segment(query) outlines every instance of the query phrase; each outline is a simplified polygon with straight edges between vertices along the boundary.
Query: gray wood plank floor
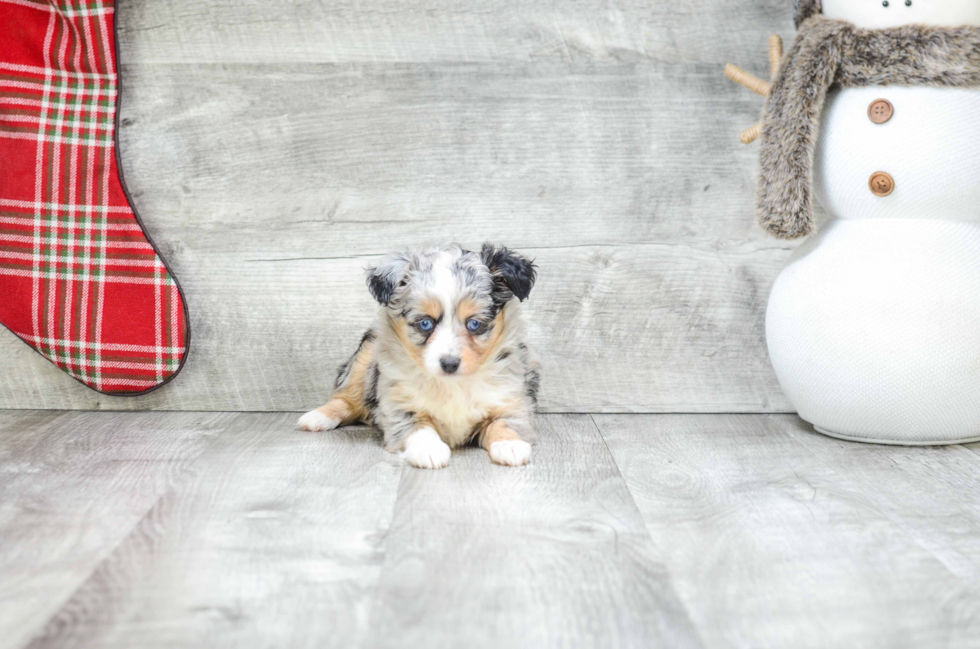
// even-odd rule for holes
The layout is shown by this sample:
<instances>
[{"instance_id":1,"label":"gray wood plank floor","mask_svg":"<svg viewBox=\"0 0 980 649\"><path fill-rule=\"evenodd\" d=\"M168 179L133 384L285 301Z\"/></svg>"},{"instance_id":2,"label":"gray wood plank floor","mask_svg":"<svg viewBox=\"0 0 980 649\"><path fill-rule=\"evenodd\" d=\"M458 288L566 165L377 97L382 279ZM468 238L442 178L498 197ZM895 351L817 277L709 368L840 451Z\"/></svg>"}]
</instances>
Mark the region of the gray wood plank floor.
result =
<instances>
[{"instance_id":1,"label":"gray wood plank floor","mask_svg":"<svg viewBox=\"0 0 980 649\"><path fill-rule=\"evenodd\" d=\"M377 432L361 426L319 436L295 432L291 414L0 412L0 647L506 647L976 647L980 631L980 445L913 449L856 445L823 437L792 415L546 415L532 465L516 470L493 466L480 448L459 451L444 472L415 471L381 449Z\"/></svg>"}]
</instances>

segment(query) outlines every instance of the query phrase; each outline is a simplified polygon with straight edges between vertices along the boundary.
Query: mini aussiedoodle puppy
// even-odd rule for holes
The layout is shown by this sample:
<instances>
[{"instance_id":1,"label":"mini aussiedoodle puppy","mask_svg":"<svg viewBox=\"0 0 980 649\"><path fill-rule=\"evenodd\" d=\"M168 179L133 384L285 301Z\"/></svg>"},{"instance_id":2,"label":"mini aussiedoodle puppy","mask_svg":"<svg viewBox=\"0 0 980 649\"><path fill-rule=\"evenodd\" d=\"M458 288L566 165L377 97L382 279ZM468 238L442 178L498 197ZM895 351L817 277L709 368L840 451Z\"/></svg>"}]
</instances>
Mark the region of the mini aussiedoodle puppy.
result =
<instances>
[{"instance_id":1,"label":"mini aussiedoodle puppy","mask_svg":"<svg viewBox=\"0 0 980 649\"><path fill-rule=\"evenodd\" d=\"M310 431L322 431L357 422L373 423L383 431L386 450L402 453L413 466L433 469L447 466L453 448L475 441L489 452L492 462L515 467L529 462L534 434L533 420L539 383L539 365L524 342L526 328L520 311L536 280L536 267L530 260L503 247L485 244L479 254L454 245L446 249L417 251L393 255L367 271L367 287L382 307L376 324L365 333L355 354L339 371L331 400L325 405L302 416L298 427Z\"/></svg>"}]
</instances>

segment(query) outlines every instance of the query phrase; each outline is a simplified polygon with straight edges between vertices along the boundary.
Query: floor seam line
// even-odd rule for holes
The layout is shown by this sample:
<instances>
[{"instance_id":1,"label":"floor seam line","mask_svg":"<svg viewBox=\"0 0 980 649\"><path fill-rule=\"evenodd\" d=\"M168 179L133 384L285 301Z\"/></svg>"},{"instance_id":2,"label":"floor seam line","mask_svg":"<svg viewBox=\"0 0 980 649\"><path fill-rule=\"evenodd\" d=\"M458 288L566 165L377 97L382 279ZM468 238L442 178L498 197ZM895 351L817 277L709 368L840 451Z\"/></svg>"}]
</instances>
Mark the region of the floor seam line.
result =
<instances>
[{"instance_id":1,"label":"floor seam line","mask_svg":"<svg viewBox=\"0 0 980 649\"><path fill-rule=\"evenodd\" d=\"M947 572L951 579L961 581L962 577L953 571L947 563L931 549L925 546L915 534L899 519L875 503L874 508L898 530L902 532L910 543L917 547L934 560ZM852 474L840 471L837 467L830 467L841 483L851 485L857 488L863 493L873 493L873 485L869 485L866 481ZM815 452L801 438L790 431L784 431L787 437L812 455L816 456ZM890 449L913 448L908 447L866 444L861 445L880 450L884 452ZM818 435L822 439L829 439L844 444L850 444L855 443L824 436L818 432L813 431L812 435ZM766 419L772 422L772 416L766 416Z\"/></svg>"},{"instance_id":2,"label":"floor seam line","mask_svg":"<svg viewBox=\"0 0 980 649\"><path fill-rule=\"evenodd\" d=\"M381 584L387 572L387 560L389 556L389 542L394 525L396 513L402 497L402 488L408 468L407 462L400 467L399 477L396 487L396 496L391 508L388 528L385 533L381 564L378 571L378 576L371 590L371 594L368 600L368 614L366 620L366 628L359 645L362 649L368 646L369 634L373 626L372 622L376 615Z\"/></svg>"},{"instance_id":3,"label":"floor seam line","mask_svg":"<svg viewBox=\"0 0 980 649\"><path fill-rule=\"evenodd\" d=\"M594 414L590 413L588 415L593 428L602 442L629 497L629 501L633 506L636 514L642 524L643 531L652 548L658 549L658 546L654 540L642 512L636 502L635 497L615 456L611 450L601 428L595 420ZM708 647L699 627L695 622L692 614L692 610L681 594L674 582L674 576L666 562L660 561L668 585L675 599L683 608L690 626L701 644L702 649Z\"/></svg>"},{"instance_id":4,"label":"floor seam line","mask_svg":"<svg viewBox=\"0 0 980 649\"><path fill-rule=\"evenodd\" d=\"M118 543L113 546L94 564L91 570L77 585L59 606L57 610L38 627L38 632L31 635L29 640L20 649L26 649L44 638L47 628L65 609L75 598L81 590L87 586L94 576L116 553L131 538L133 534L161 502L165 498L176 490L205 454L230 427L240 416L231 417L229 423L203 445L201 450L189 463L186 469L174 480L174 484L160 493L125 533L121 537ZM213 414L231 414L218 412Z\"/></svg>"}]
</instances>

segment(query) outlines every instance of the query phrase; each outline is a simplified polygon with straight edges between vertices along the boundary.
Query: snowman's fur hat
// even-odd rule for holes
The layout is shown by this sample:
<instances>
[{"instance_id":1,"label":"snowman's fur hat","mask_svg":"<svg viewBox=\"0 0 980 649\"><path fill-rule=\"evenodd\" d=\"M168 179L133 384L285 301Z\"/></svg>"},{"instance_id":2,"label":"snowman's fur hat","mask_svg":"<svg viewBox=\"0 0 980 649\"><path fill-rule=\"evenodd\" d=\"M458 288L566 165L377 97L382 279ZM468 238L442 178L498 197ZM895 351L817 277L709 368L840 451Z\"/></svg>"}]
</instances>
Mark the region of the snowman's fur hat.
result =
<instances>
[{"instance_id":1,"label":"snowman's fur hat","mask_svg":"<svg viewBox=\"0 0 980 649\"><path fill-rule=\"evenodd\" d=\"M758 195L758 217L763 228L778 238L793 239L813 233L812 165L823 105L831 86L852 87L887 85L950 87L980 87L980 27L947 28L910 25L896 28L872 30L859 28L849 23L811 14L804 22L773 83L763 118L760 179ZM804 11L804 4L819 9L819 0L798 0L798 10Z\"/></svg>"},{"instance_id":2,"label":"snowman's fur hat","mask_svg":"<svg viewBox=\"0 0 980 649\"><path fill-rule=\"evenodd\" d=\"M795 16L795 23L798 28L807 19L816 14L821 13L822 9L821 0L794 0Z\"/></svg>"}]
</instances>

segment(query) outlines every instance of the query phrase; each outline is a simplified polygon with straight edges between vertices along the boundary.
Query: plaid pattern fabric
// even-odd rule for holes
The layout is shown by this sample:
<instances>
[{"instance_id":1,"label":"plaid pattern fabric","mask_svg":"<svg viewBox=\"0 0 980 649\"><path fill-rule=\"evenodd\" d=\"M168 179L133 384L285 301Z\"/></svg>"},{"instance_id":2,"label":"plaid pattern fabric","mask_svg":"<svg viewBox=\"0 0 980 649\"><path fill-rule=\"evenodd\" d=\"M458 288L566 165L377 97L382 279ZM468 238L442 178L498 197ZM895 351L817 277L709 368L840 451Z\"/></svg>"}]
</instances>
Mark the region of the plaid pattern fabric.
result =
<instances>
[{"instance_id":1,"label":"plaid pattern fabric","mask_svg":"<svg viewBox=\"0 0 980 649\"><path fill-rule=\"evenodd\" d=\"M91 388L108 394L138 394L159 386L177 373L186 355L189 335L183 298L174 279L144 233L120 180L115 145L117 82L113 0L0 0L0 322L64 371Z\"/></svg>"}]
</instances>

